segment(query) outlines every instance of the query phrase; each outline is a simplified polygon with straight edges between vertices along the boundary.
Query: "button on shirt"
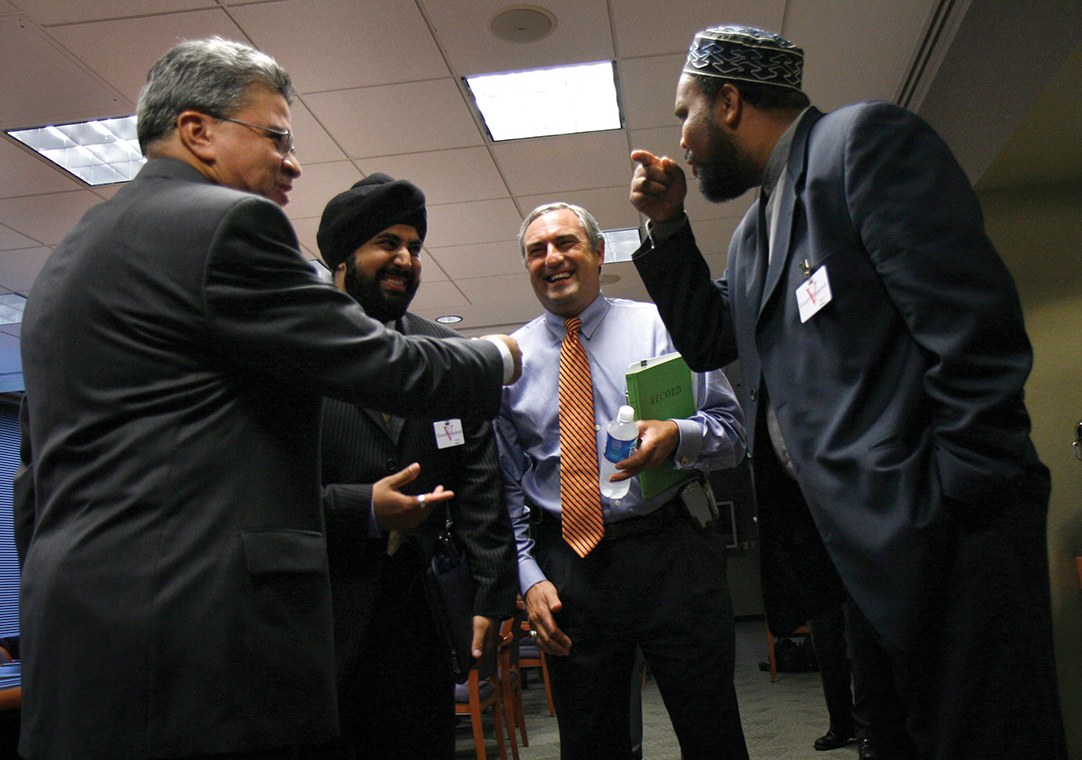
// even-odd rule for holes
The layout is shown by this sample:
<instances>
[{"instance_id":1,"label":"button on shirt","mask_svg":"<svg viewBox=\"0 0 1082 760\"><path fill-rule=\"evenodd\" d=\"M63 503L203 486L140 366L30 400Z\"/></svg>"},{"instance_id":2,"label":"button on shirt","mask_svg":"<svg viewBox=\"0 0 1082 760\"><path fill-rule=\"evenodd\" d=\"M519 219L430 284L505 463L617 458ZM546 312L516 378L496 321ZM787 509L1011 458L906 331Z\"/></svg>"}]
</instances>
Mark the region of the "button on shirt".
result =
<instances>
[{"instance_id":1,"label":"button on shirt","mask_svg":"<svg viewBox=\"0 0 1082 760\"><path fill-rule=\"evenodd\" d=\"M560 509L559 435L557 394L561 344L566 334L563 318L547 312L513 334L522 349L523 371L520 381L503 389L503 402L494 426L505 487L505 498L516 534L521 588L523 593L545 577L532 557L533 540L528 536L529 508L537 508L558 516ZM581 313L581 342L589 358L594 392L595 424L599 452L604 450L604 428L626 401L625 374L630 363L676 351L654 304L599 297ZM709 470L735 466L745 454L743 416L727 379L720 370L695 376L699 411L689 419L675 421L681 432L673 459L677 469ZM649 500L642 499L636 477L627 496L614 501L600 496L605 523L648 514L676 496L677 486Z\"/></svg>"}]
</instances>

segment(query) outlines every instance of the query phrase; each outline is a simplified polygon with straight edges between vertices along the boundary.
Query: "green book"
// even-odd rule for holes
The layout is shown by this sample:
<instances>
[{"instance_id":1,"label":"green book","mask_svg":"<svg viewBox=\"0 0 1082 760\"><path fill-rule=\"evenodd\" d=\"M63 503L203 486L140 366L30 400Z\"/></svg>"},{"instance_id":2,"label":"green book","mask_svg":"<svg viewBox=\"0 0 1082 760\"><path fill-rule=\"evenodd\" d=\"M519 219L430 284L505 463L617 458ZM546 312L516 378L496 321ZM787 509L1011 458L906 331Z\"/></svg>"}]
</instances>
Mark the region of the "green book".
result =
<instances>
[{"instance_id":1,"label":"green book","mask_svg":"<svg viewBox=\"0 0 1082 760\"><path fill-rule=\"evenodd\" d=\"M680 354L676 352L631 363L626 374L628 404L636 410L636 420L647 420L686 419L696 412L692 373ZM641 492L644 498L652 498L675 484L695 477L696 473L690 470L676 470L672 462L666 462L656 468L642 471L638 477Z\"/></svg>"}]
</instances>

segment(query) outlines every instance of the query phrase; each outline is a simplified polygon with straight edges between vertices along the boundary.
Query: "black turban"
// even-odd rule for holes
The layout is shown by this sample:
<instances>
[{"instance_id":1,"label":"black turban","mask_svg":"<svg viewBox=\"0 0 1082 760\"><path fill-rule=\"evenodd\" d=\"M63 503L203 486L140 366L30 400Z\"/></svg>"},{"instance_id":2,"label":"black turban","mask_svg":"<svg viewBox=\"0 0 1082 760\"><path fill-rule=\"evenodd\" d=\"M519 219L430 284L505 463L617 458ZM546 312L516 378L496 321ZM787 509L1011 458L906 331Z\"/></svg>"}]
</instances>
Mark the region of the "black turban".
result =
<instances>
[{"instance_id":1,"label":"black turban","mask_svg":"<svg viewBox=\"0 0 1082 760\"><path fill-rule=\"evenodd\" d=\"M384 230L398 223L414 227L423 242L427 227L424 193L408 180L395 180L384 173L375 173L355 183L352 188L335 196L324 209L317 234L317 242L322 258L332 272L358 248Z\"/></svg>"}]
</instances>

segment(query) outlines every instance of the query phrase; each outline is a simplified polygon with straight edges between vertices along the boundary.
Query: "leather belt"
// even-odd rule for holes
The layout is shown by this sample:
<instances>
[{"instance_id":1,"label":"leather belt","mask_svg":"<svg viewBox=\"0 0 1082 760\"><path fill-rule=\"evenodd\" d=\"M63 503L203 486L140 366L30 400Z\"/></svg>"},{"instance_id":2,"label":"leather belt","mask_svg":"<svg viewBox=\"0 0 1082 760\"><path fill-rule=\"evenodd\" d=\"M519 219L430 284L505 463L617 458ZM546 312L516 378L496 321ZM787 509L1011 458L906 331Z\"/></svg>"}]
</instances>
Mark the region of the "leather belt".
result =
<instances>
[{"instance_id":1,"label":"leather belt","mask_svg":"<svg viewBox=\"0 0 1082 760\"><path fill-rule=\"evenodd\" d=\"M674 521L687 516L687 509L679 495L649 514L636 516L605 524L605 533L601 541L619 540L623 538L657 533ZM530 506L530 522L534 530L554 531L559 533L561 525L560 517L539 507Z\"/></svg>"},{"instance_id":2,"label":"leather belt","mask_svg":"<svg viewBox=\"0 0 1082 760\"><path fill-rule=\"evenodd\" d=\"M605 524L605 530L602 541L612 541L630 537L657 533L671 523L680 518L687 516L687 510L681 498L677 496L649 514L627 518L623 520Z\"/></svg>"}]
</instances>

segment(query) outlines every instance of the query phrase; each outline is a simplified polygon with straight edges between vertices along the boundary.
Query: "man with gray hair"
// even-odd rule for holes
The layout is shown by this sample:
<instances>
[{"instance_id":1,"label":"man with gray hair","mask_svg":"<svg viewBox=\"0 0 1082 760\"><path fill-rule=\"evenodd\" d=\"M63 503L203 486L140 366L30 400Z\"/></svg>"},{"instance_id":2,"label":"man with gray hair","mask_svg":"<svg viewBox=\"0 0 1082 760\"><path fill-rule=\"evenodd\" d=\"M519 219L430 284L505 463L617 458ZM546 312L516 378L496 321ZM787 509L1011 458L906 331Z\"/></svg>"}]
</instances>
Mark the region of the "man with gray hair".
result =
<instances>
[{"instance_id":1,"label":"man with gray hair","mask_svg":"<svg viewBox=\"0 0 1082 760\"><path fill-rule=\"evenodd\" d=\"M153 66L140 98L138 133L148 162L135 180L85 216L48 259L27 300L22 343L26 393L22 409L23 461L15 485L16 538L22 564L23 703L20 754L28 760L191 758L294 758L303 745L325 741L337 733L330 597L319 480L319 418L324 394L399 415L491 417L497 411L499 386L517 376L517 344L503 335L476 341L401 336L369 318L353 299L320 281L300 253L294 233L280 208L300 173L290 128L291 79L271 58L247 46L215 38L179 44Z\"/></svg>"},{"instance_id":2,"label":"man with gray hair","mask_svg":"<svg viewBox=\"0 0 1082 760\"><path fill-rule=\"evenodd\" d=\"M688 478L646 498L636 478L622 497L601 496L598 463L607 424L625 401L625 373L630 364L675 351L654 305L604 297L599 286L606 245L597 222L583 207L554 202L533 210L521 225L519 241L530 281L545 313L514 333L527 358L522 380L507 390L495 425L508 509L517 535L520 586L538 643L547 656L563 757L567 760L627 760L632 754L629 685L638 646L658 683L686 760L747 760L734 685L734 618L726 578L726 550L704 478L707 471L736 465L744 455L743 416L724 373L717 371L696 378L697 411L687 419L638 420L639 450L619 463L613 482L626 480L668 461Z\"/></svg>"}]
</instances>

